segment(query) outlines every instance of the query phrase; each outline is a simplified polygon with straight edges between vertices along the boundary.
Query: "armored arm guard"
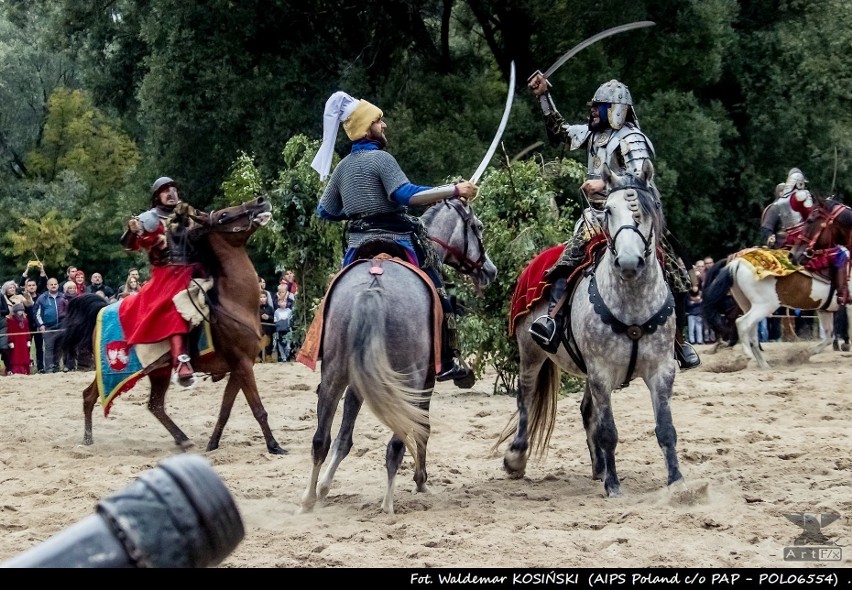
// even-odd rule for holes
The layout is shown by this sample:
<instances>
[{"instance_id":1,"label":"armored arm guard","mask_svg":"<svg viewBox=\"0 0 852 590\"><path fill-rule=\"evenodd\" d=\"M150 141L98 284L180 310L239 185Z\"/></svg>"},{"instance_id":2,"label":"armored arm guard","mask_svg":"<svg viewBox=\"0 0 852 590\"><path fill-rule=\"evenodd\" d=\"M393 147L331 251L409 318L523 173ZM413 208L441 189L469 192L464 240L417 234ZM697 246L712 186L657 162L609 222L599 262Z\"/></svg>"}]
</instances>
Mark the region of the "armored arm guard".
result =
<instances>
[{"instance_id":1,"label":"armored arm guard","mask_svg":"<svg viewBox=\"0 0 852 590\"><path fill-rule=\"evenodd\" d=\"M617 146L621 154L626 171L635 174L640 174L645 160L652 160L655 154L653 146L648 138L636 127L631 124L626 124L618 133L619 138L616 145L612 141L608 147L608 155L612 156L612 151Z\"/></svg>"},{"instance_id":2,"label":"armored arm guard","mask_svg":"<svg viewBox=\"0 0 852 590\"><path fill-rule=\"evenodd\" d=\"M455 184L447 184L425 190L418 193L410 199L409 204L415 206L430 205L437 202L455 197L458 197L458 190Z\"/></svg>"}]
</instances>

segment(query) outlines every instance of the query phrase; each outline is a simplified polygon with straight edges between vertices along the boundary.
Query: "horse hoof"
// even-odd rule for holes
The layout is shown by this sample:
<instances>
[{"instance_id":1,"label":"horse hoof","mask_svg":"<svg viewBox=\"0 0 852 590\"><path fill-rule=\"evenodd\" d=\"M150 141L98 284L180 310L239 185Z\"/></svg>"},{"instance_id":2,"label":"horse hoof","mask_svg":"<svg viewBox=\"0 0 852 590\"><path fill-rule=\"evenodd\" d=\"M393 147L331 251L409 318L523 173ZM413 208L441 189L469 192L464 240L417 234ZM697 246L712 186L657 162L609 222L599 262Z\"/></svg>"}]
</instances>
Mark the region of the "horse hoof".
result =
<instances>
[{"instance_id":1,"label":"horse hoof","mask_svg":"<svg viewBox=\"0 0 852 590\"><path fill-rule=\"evenodd\" d=\"M847 343L842 344L840 348L842 352L843 351L846 352L850 351L850 343L847 342Z\"/></svg>"},{"instance_id":2,"label":"horse hoof","mask_svg":"<svg viewBox=\"0 0 852 590\"><path fill-rule=\"evenodd\" d=\"M268 451L270 454L279 455L285 455L289 453L287 452L290 452L283 448L276 444L276 445L272 446L268 446Z\"/></svg>"},{"instance_id":3,"label":"horse hoof","mask_svg":"<svg viewBox=\"0 0 852 590\"><path fill-rule=\"evenodd\" d=\"M606 489L607 497L611 498L615 498L622 497L622 493L619 485L615 485L617 486L612 486Z\"/></svg>"},{"instance_id":4,"label":"horse hoof","mask_svg":"<svg viewBox=\"0 0 852 590\"><path fill-rule=\"evenodd\" d=\"M519 479L523 477L525 473L525 457L520 453L512 451L507 451L504 457L503 468L512 479Z\"/></svg>"}]
</instances>

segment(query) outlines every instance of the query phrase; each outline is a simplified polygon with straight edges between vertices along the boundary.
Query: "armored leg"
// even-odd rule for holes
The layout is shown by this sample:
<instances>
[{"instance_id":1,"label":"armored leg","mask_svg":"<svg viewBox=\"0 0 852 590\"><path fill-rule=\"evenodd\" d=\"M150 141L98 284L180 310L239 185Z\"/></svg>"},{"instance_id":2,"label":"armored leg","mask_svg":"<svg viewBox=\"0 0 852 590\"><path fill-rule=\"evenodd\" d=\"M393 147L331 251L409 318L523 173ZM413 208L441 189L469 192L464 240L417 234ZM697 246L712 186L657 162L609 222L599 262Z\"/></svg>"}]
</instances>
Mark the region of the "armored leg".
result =
<instances>
[{"instance_id":1,"label":"armored leg","mask_svg":"<svg viewBox=\"0 0 852 590\"><path fill-rule=\"evenodd\" d=\"M536 319L530 327L529 331L534 341L547 351L554 354L558 349L560 342L558 337L559 329L564 323L564 305L557 306L567 291L567 278L556 278L551 286L547 315L543 315Z\"/></svg>"},{"instance_id":2,"label":"armored leg","mask_svg":"<svg viewBox=\"0 0 852 590\"><path fill-rule=\"evenodd\" d=\"M170 348L172 356L174 369L173 378L176 383L184 387L192 386L195 382L195 373L190 363L190 357L188 353L187 339L187 335L183 334L173 334L170 338Z\"/></svg>"},{"instance_id":3,"label":"armored leg","mask_svg":"<svg viewBox=\"0 0 852 590\"><path fill-rule=\"evenodd\" d=\"M529 331L533 340L548 352L555 353L558 349L560 342L558 335L565 319L564 308L566 304L558 305L566 294L568 285L567 280L573 271L584 259L587 241L582 235L575 235L567 242L562 255L557 263L545 273L545 278L551 282L550 297L548 307L548 313L537 318L531 326Z\"/></svg>"},{"instance_id":4,"label":"armored leg","mask_svg":"<svg viewBox=\"0 0 852 590\"><path fill-rule=\"evenodd\" d=\"M430 278L435 286L439 296L444 315L441 327L441 370L436 376L436 380L440 382L452 380L458 387L465 388L472 387L475 382L475 378L471 369L459 363L458 359L461 355L458 346L455 309L446 292L440 272L433 266L427 266L422 269Z\"/></svg>"},{"instance_id":5,"label":"armored leg","mask_svg":"<svg viewBox=\"0 0 852 590\"><path fill-rule=\"evenodd\" d=\"M660 241L665 255L666 280L675 298L676 335L674 346L675 356L682 370L687 370L699 366L701 361L696 351L684 338L684 330L687 325L685 307L686 299L690 286L690 279L687 271L678 264L678 257L668 240L664 238Z\"/></svg>"}]
</instances>

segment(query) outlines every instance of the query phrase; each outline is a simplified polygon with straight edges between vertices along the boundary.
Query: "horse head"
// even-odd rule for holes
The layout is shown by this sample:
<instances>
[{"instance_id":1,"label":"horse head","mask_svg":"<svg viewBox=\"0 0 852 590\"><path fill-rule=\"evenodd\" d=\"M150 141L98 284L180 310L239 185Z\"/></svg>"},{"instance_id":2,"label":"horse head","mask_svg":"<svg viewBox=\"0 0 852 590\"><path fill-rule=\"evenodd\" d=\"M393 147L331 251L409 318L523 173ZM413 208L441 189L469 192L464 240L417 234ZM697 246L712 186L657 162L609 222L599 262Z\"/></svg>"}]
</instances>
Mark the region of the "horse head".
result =
<instances>
[{"instance_id":1,"label":"horse head","mask_svg":"<svg viewBox=\"0 0 852 590\"><path fill-rule=\"evenodd\" d=\"M459 272L472 278L477 295L481 295L484 288L496 279L497 269L486 253L483 238L483 226L469 204L457 199L450 199L432 205L423 215L422 220L442 262Z\"/></svg>"},{"instance_id":2,"label":"horse head","mask_svg":"<svg viewBox=\"0 0 852 590\"><path fill-rule=\"evenodd\" d=\"M641 171L638 175L631 174L617 175L605 164L603 171L603 179L606 185L608 194L603 225L608 248L612 256L614 265L623 279L631 280L638 277L656 253L656 245L663 230L663 215L656 190L652 183L654 168L650 161L646 160Z\"/></svg>"},{"instance_id":3,"label":"horse head","mask_svg":"<svg viewBox=\"0 0 852 590\"><path fill-rule=\"evenodd\" d=\"M238 205L212 211L208 213L194 209L188 214L197 224L199 233L214 233L234 235L237 242L244 242L259 228L268 224L272 215L272 206L267 198L260 196L254 199Z\"/></svg>"},{"instance_id":4,"label":"horse head","mask_svg":"<svg viewBox=\"0 0 852 590\"><path fill-rule=\"evenodd\" d=\"M790 259L795 264L800 265L838 246L852 247L852 209L832 199L816 199L813 207L802 225L801 232L791 250Z\"/></svg>"}]
</instances>

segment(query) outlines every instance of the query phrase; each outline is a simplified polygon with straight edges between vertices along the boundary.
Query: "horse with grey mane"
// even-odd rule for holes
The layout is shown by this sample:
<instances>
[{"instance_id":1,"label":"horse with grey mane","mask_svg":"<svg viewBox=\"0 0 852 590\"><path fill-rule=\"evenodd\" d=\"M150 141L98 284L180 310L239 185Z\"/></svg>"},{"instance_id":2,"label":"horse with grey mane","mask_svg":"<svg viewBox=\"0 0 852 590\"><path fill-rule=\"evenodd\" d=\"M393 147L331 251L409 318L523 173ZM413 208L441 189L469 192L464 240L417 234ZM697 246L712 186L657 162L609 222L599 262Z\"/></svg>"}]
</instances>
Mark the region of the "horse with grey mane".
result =
<instances>
[{"instance_id":1,"label":"horse with grey mane","mask_svg":"<svg viewBox=\"0 0 852 590\"><path fill-rule=\"evenodd\" d=\"M381 510L393 514L395 479L407 448L413 457L416 492L427 490L426 451L430 430L428 412L440 357L435 340L440 331L442 310L433 286L422 270L407 262L399 245L383 240L373 240L364 244L357 260L340 271L331 284L322 304L322 324L321 341L321 381L317 389L317 428L312 440L312 471L302 498L300 511L309 512L328 495L337 469L352 447L355 422L364 402L392 433L385 455L387 483ZM483 239L483 227L469 204L453 199L434 204L420 217L442 263L471 278L478 293L496 278L497 269L486 254ZM333 447L331 439L332 422L342 397L344 402L341 424ZM331 449L331 460L320 478L320 471Z\"/></svg>"},{"instance_id":2,"label":"horse with grey mane","mask_svg":"<svg viewBox=\"0 0 852 590\"><path fill-rule=\"evenodd\" d=\"M654 166L648 161L638 175L616 175L606 166L603 175L608 191L602 232L588 245L592 257L565 304L570 306L561 335L562 344L555 353L547 352L530 337L529 329L534 319L547 312L548 297L529 295L530 306L511 317L510 331L517 341L520 357L516 411L494 445L495 452L504 441L512 439L504 454L503 468L513 478L523 478L530 454L543 459L553 433L562 371L586 379L581 411L591 462L593 479L603 481L607 496L621 496L621 486L616 470L615 453L618 437L610 399L614 390L627 386L632 379L641 378L650 391L656 422L655 434L666 464L668 486L682 480L676 452L677 437L670 404L677 363L672 352L675 335L674 299L665 279L660 242L664 229L664 216L653 180ZM521 287L525 283L526 269L516 287L514 301L524 297ZM527 268L534 268L535 259Z\"/></svg>"}]
</instances>

